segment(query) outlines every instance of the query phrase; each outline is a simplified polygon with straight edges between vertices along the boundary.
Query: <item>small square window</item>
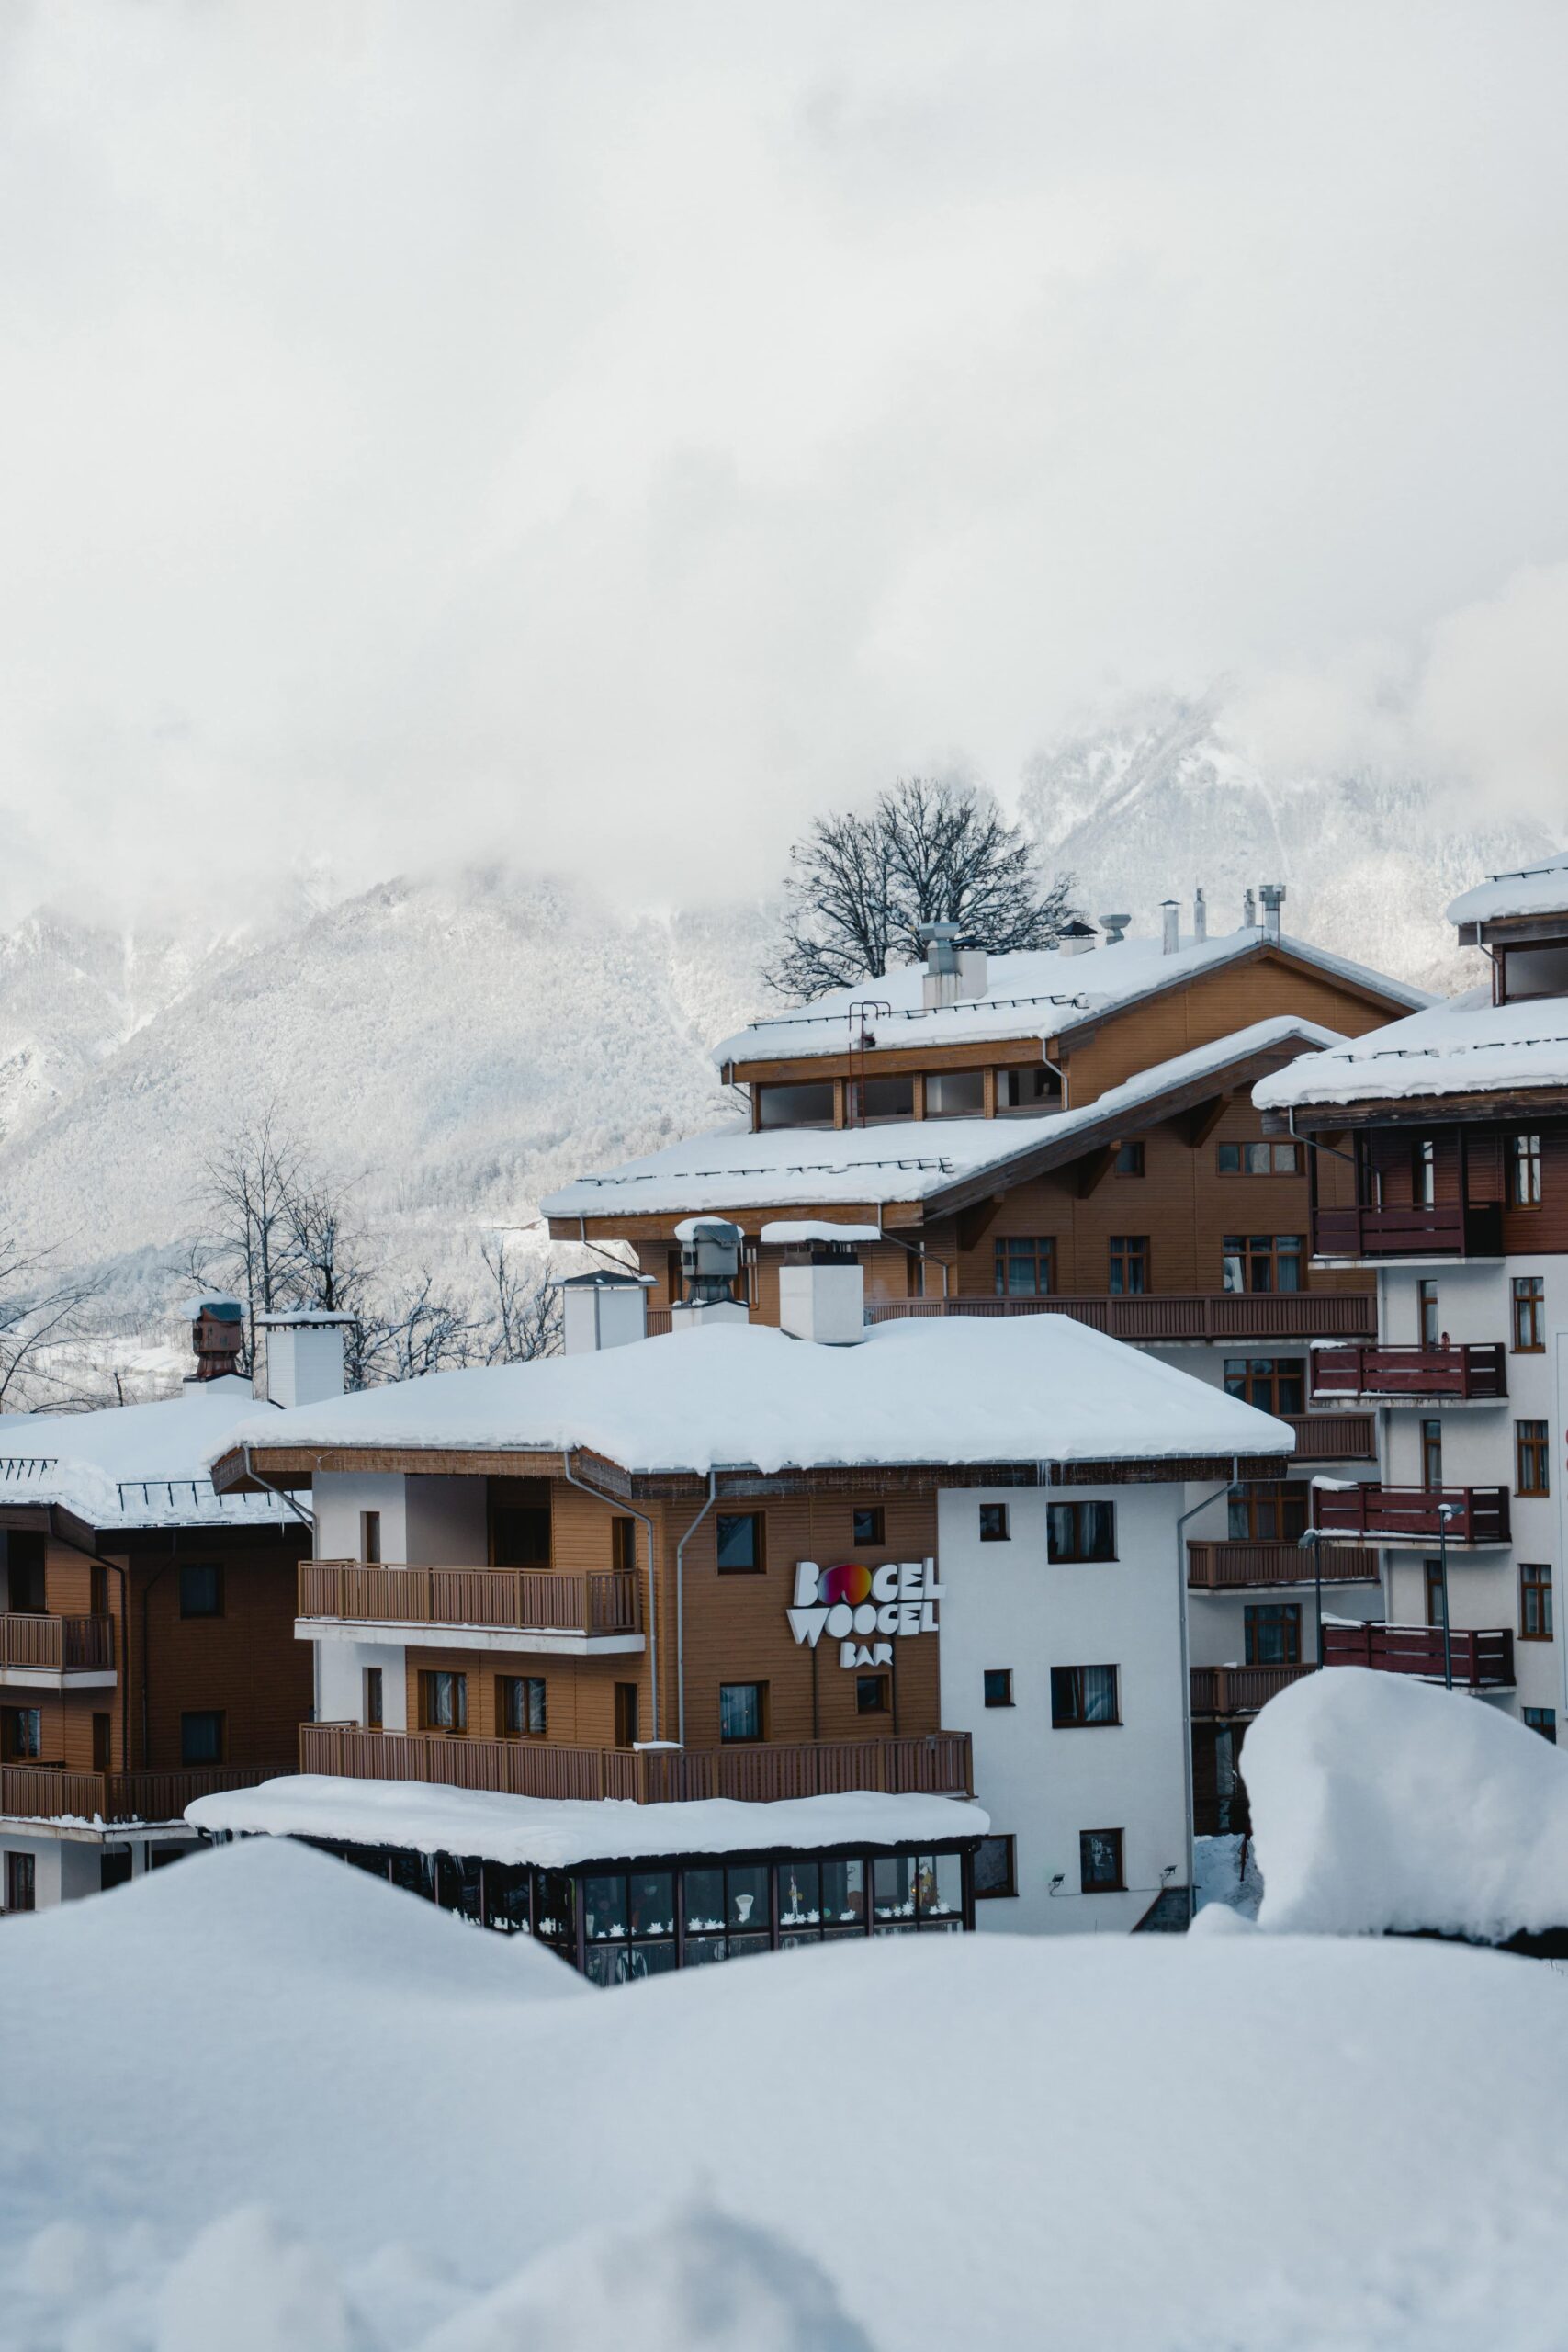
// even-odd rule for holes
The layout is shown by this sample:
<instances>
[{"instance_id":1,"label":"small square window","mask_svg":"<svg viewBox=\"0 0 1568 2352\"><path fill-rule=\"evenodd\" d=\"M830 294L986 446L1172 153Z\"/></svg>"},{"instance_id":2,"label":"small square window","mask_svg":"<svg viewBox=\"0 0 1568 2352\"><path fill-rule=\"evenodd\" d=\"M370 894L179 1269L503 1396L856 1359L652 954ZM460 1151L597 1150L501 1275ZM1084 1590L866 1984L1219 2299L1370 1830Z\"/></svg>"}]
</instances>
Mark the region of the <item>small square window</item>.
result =
<instances>
[{"instance_id":1,"label":"small square window","mask_svg":"<svg viewBox=\"0 0 1568 2352\"><path fill-rule=\"evenodd\" d=\"M1123 1856L1123 1834L1121 1828L1084 1831L1080 1833L1080 1889L1085 1894L1124 1890Z\"/></svg>"},{"instance_id":2,"label":"small square window","mask_svg":"<svg viewBox=\"0 0 1568 2352\"><path fill-rule=\"evenodd\" d=\"M181 1761L184 1766L217 1765L222 1763L224 1718L221 1711L184 1712L181 1716Z\"/></svg>"},{"instance_id":3,"label":"small square window","mask_svg":"<svg viewBox=\"0 0 1568 2352\"><path fill-rule=\"evenodd\" d=\"M979 1509L979 1534L981 1542L1004 1542L1010 1540L1009 1516L1008 1506L998 1504L980 1504Z\"/></svg>"},{"instance_id":4,"label":"small square window","mask_svg":"<svg viewBox=\"0 0 1568 2352\"><path fill-rule=\"evenodd\" d=\"M1108 1501L1080 1501L1048 1505L1048 1556L1053 1563L1111 1561L1115 1558L1115 1505Z\"/></svg>"},{"instance_id":5,"label":"small square window","mask_svg":"<svg viewBox=\"0 0 1568 2352\"><path fill-rule=\"evenodd\" d=\"M1055 1728L1120 1724L1118 1668L1113 1665L1055 1668L1051 1668L1052 1727Z\"/></svg>"},{"instance_id":6,"label":"small square window","mask_svg":"<svg viewBox=\"0 0 1568 2352\"><path fill-rule=\"evenodd\" d=\"M855 1508L852 1513L852 1544L855 1549L882 1547L886 1543L884 1508L877 1506Z\"/></svg>"},{"instance_id":7,"label":"small square window","mask_svg":"<svg viewBox=\"0 0 1568 2352\"><path fill-rule=\"evenodd\" d=\"M984 1673L984 1703L987 1708L998 1708L1010 1707L1014 1704L1011 1669L986 1669Z\"/></svg>"},{"instance_id":8,"label":"small square window","mask_svg":"<svg viewBox=\"0 0 1568 2352\"><path fill-rule=\"evenodd\" d=\"M1234 1142L1221 1142L1216 1148L1217 1171L1221 1174L1239 1174L1242 1168L1242 1146Z\"/></svg>"},{"instance_id":9,"label":"small square window","mask_svg":"<svg viewBox=\"0 0 1568 2352\"><path fill-rule=\"evenodd\" d=\"M720 1573L761 1573L764 1565L762 1513L719 1513L716 1518L717 1566Z\"/></svg>"},{"instance_id":10,"label":"small square window","mask_svg":"<svg viewBox=\"0 0 1568 2352\"><path fill-rule=\"evenodd\" d=\"M1557 1721L1555 1709L1525 1707L1522 1711L1524 1724L1552 1744L1557 1744Z\"/></svg>"},{"instance_id":11,"label":"small square window","mask_svg":"<svg viewBox=\"0 0 1568 2352\"><path fill-rule=\"evenodd\" d=\"M856 1684L856 1703L858 1715L885 1714L890 1712L888 1678L884 1674L859 1675Z\"/></svg>"},{"instance_id":12,"label":"small square window","mask_svg":"<svg viewBox=\"0 0 1568 2352\"><path fill-rule=\"evenodd\" d=\"M993 1835L982 1839L976 1851L974 1867L974 1892L976 1900L1017 1895L1016 1839L1012 1835Z\"/></svg>"},{"instance_id":13,"label":"small square window","mask_svg":"<svg viewBox=\"0 0 1568 2352\"><path fill-rule=\"evenodd\" d=\"M1116 1177L1141 1178L1145 1174L1145 1146L1142 1141L1122 1143L1118 1148L1113 1172Z\"/></svg>"},{"instance_id":14,"label":"small square window","mask_svg":"<svg viewBox=\"0 0 1568 2352\"><path fill-rule=\"evenodd\" d=\"M179 1575L179 1609L182 1619L221 1617L223 1613L223 1572L220 1566L208 1563L181 1565Z\"/></svg>"},{"instance_id":15,"label":"small square window","mask_svg":"<svg viewBox=\"0 0 1568 2352\"><path fill-rule=\"evenodd\" d=\"M720 1685L720 1738L724 1743L761 1741L765 1736L765 1685L759 1683Z\"/></svg>"}]
</instances>

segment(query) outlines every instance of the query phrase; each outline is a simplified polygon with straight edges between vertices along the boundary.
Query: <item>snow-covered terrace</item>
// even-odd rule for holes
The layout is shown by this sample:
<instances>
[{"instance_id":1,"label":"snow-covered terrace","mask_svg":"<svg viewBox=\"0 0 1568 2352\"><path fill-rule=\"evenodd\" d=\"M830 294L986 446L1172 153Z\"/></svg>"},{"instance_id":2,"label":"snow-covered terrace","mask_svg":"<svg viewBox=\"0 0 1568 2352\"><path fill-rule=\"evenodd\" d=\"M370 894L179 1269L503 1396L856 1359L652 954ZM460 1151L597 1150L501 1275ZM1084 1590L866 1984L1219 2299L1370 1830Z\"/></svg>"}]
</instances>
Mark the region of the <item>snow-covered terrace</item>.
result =
<instances>
[{"instance_id":1,"label":"snow-covered terrace","mask_svg":"<svg viewBox=\"0 0 1568 2352\"><path fill-rule=\"evenodd\" d=\"M543 1201L543 1211L552 1218L739 1211L778 1205L931 1204L970 1177L1005 1173L1012 1163L1033 1162L1043 1151L1060 1160L1091 1146L1097 1136L1156 1113L1161 1101L1258 1056L1304 1046L1328 1047L1345 1043L1337 1032L1294 1015L1276 1015L1148 1068L1081 1107L1026 1119L929 1119L843 1129L752 1131L738 1126L706 1134L572 1182Z\"/></svg>"},{"instance_id":2,"label":"snow-covered terrace","mask_svg":"<svg viewBox=\"0 0 1568 2352\"><path fill-rule=\"evenodd\" d=\"M254 1417L255 1403L231 1388L213 1395L197 1388L172 1399L73 1414L0 1415L0 1503L61 1507L86 1524L101 1529L222 1524L293 1518L286 1504L263 1491L222 1495L214 1489L209 1468L209 1457L239 1419Z\"/></svg>"},{"instance_id":3,"label":"snow-covered terrace","mask_svg":"<svg viewBox=\"0 0 1568 2352\"><path fill-rule=\"evenodd\" d=\"M842 1055L865 1021L881 1046L899 1047L1062 1035L1087 1021L1262 951L1269 944L1256 926L1202 941L1186 937L1168 954L1158 938L1132 938L1074 955L1054 948L989 957L985 996L947 1007L926 1009L923 1004L924 967L911 964L873 980L830 992L797 1011L758 1019L717 1045L712 1057L717 1065ZM1432 1001L1427 993L1308 943L1283 935L1278 950L1327 975L1415 1008Z\"/></svg>"},{"instance_id":4,"label":"snow-covered terrace","mask_svg":"<svg viewBox=\"0 0 1568 2352\"><path fill-rule=\"evenodd\" d=\"M1262 1109L1278 1110L1306 1105L1517 1091L1524 1088L1568 1089L1568 1003L1549 998L1494 1006L1487 989L1479 988L1359 1037L1301 1057L1256 1083L1252 1100Z\"/></svg>"}]
</instances>

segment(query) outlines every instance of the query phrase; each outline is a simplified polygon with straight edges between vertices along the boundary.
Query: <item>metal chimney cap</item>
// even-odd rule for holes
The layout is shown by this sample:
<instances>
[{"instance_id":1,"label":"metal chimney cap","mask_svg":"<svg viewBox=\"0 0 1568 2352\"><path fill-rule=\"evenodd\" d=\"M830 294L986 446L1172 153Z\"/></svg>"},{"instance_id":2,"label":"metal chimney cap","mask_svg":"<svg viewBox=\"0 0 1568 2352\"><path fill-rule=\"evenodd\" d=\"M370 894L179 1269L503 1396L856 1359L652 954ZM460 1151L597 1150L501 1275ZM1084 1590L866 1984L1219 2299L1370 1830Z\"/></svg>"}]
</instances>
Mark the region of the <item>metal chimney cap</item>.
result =
<instances>
[{"instance_id":1,"label":"metal chimney cap","mask_svg":"<svg viewBox=\"0 0 1568 2352\"><path fill-rule=\"evenodd\" d=\"M1132 913L1103 913L1097 919L1106 934L1106 945L1113 945L1122 943L1124 934L1133 921Z\"/></svg>"}]
</instances>

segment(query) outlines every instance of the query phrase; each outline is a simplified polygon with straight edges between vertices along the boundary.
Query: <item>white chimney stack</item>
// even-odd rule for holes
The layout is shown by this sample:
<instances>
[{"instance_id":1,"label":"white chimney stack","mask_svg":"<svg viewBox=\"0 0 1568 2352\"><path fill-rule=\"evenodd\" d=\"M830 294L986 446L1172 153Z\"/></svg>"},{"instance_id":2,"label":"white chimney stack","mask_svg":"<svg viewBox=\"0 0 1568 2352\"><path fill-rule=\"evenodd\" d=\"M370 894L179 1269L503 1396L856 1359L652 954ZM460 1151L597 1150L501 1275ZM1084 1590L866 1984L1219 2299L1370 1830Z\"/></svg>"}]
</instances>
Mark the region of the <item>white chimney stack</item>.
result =
<instances>
[{"instance_id":1,"label":"white chimney stack","mask_svg":"<svg viewBox=\"0 0 1568 2352\"><path fill-rule=\"evenodd\" d=\"M984 950L960 944L961 926L953 922L926 922L918 926L918 935L926 947L927 960L922 989L923 1009L931 1010L983 998L987 986L987 959Z\"/></svg>"},{"instance_id":2,"label":"white chimney stack","mask_svg":"<svg viewBox=\"0 0 1568 2352\"><path fill-rule=\"evenodd\" d=\"M838 1346L858 1344L864 1339L864 1277L858 1251L861 1244L880 1239L877 1228L810 1220L783 1220L762 1227L762 1245L782 1247L785 1254L779 1272L779 1318L781 1330L800 1340Z\"/></svg>"},{"instance_id":3,"label":"white chimney stack","mask_svg":"<svg viewBox=\"0 0 1568 2352\"><path fill-rule=\"evenodd\" d=\"M265 1335L265 1394L268 1402L286 1408L326 1400L344 1394L344 1334L355 1319L351 1315L323 1310L303 1310L258 1316L257 1326Z\"/></svg>"},{"instance_id":4,"label":"white chimney stack","mask_svg":"<svg viewBox=\"0 0 1568 2352\"><path fill-rule=\"evenodd\" d=\"M1167 956L1178 953L1179 945L1179 910L1178 901L1168 899L1161 903L1162 925L1162 951Z\"/></svg>"},{"instance_id":5,"label":"white chimney stack","mask_svg":"<svg viewBox=\"0 0 1568 2352\"><path fill-rule=\"evenodd\" d=\"M1280 910L1286 896L1286 885L1264 884L1258 887L1263 911L1263 932L1266 939L1278 943L1280 936Z\"/></svg>"},{"instance_id":6,"label":"white chimney stack","mask_svg":"<svg viewBox=\"0 0 1568 2352\"><path fill-rule=\"evenodd\" d=\"M681 1246L683 1297L671 1307L671 1332L680 1332L728 1324L747 1325L749 1308L736 1294L740 1279L744 1235L739 1226L721 1217L685 1218L674 1229Z\"/></svg>"},{"instance_id":7,"label":"white chimney stack","mask_svg":"<svg viewBox=\"0 0 1568 2352\"><path fill-rule=\"evenodd\" d=\"M596 1269L590 1273L563 1279L556 1285L562 1297L562 1342L565 1354L588 1352L637 1341L646 1337L646 1294L652 1278L635 1273Z\"/></svg>"},{"instance_id":8,"label":"white chimney stack","mask_svg":"<svg viewBox=\"0 0 1568 2352\"><path fill-rule=\"evenodd\" d=\"M1244 894L1243 927L1248 929L1257 928L1257 908L1253 890L1249 886Z\"/></svg>"},{"instance_id":9,"label":"white chimney stack","mask_svg":"<svg viewBox=\"0 0 1568 2352\"><path fill-rule=\"evenodd\" d=\"M1193 909L1193 938L1196 943L1206 942L1206 905L1203 889L1200 887L1195 890Z\"/></svg>"}]
</instances>

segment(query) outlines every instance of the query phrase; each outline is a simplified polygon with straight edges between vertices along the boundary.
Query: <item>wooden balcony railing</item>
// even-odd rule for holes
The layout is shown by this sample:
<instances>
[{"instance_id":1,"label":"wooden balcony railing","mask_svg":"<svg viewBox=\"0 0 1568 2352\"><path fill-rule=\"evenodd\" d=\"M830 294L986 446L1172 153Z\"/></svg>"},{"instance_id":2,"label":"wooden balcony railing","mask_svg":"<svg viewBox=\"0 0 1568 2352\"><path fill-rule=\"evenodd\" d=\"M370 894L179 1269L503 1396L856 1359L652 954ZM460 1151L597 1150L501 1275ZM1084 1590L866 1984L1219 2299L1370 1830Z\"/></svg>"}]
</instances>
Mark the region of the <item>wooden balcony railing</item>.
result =
<instances>
[{"instance_id":1,"label":"wooden balcony railing","mask_svg":"<svg viewBox=\"0 0 1568 2352\"><path fill-rule=\"evenodd\" d=\"M1409 1344L1315 1349L1311 1355L1312 1395L1314 1402L1339 1397L1400 1402L1503 1400L1506 1395L1506 1351L1501 1344L1463 1343L1430 1348Z\"/></svg>"},{"instance_id":2,"label":"wooden balcony railing","mask_svg":"<svg viewBox=\"0 0 1568 2352\"><path fill-rule=\"evenodd\" d=\"M0 1667L40 1669L47 1671L106 1671L115 1665L115 1626L112 1619L100 1617L75 1618L18 1612L0 1615Z\"/></svg>"},{"instance_id":3,"label":"wooden balcony railing","mask_svg":"<svg viewBox=\"0 0 1568 2352\"><path fill-rule=\"evenodd\" d=\"M351 1724L301 1724L299 1769L305 1772L367 1779L427 1782L532 1797L595 1800L612 1798L643 1803L725 1798L758 1802L855 1792L969 1795L973 1788L970 1736L965 1733L940 1732L869 1740L776 1745L762 1743L695 1749L628 1750L572 1747L533 1739L498 1740L370 1731Z\"/></svg>"},{"instance_id":4,"label":"wooden balcony railing","mask_svg":"<svg viewBox=\"0 0 1568 2352\"><path fill-rule=\"evenodd\" d=\"M1325 1623L1322 1631L1325 1667L1353 1666L1441 1681L1445 1674L1443 1629L1376 1624L1359 1626ZM1512 1632L1505 1629L1479 1630L1454 1628L1450 1638L1453 1682L1469 1690L1512 1688L1515 1681Z\"/></svg>"},{"instance_id":5,"label":"wooden balcony railing","mask_svg":"<svg viewBox=\"0 0 1568 2352\"><path fill-rule=\"evenodd\" d=\"M250 1787L297 1769L290 1761L253 1766L139 1770L106 1774L71 1770L55 1764L0 1764L0 1816L151 1824L180 1821L186 1806L197 1797L231 1789Z\"/></svg>"},{"instance_id":6,"label":"wooden balcony railing","mask_svg":"<svg viewBox=\"0 0 1568 2352\"><path fill-rule=\"evenodd\" d=\"M298 1616L443 1627L473 1626L597 1635L634 1634L641 1628L639 1577L627 1571L569 1574L542 1569L491 1569L367 1565L350 1561L305 1561L299 1567Z\"/></svg>"},{"instance_id":7,"label":"wooden balcony railing","mask_svg":"<svg viewBox=\"0 0 1568 2352\"><path fill-rule=\"evenodd\" d=\"M1280 1416L1293 1430L1296 1440L1296 1457L1303 1461L1376 1461L1377 1450L1373 1420L1370 1414L1326 1413Z\"/></svg>"},{"instance_id":8,"label":"wooden balcony railing","mask_svg":"<svg viewBox=\"0 0 1568 2352\"><path fill-rule=\"evenodd\" d=\"M1447 1522L1447 1541L1456 1544L1506 1544L1510 1541L1509 1490L1503 1487L1428 1488L1395 1487L1370 1482L1343 1487L1312 1487L1314 1526L1324 1534L1402 1543L1438 1543L1440 1531L1439 1506L1451 1506L1453 1514Z\"/></svg>"},{"instance_id":9,"label":"wooden balcony railing","mask_svg":"<svg viewBox=\"0 0 1568 2352\"><path fill-rule=\"evenodd\" d=\"M1192 1541L1188 1544L1188 1585L1192 1590L1213 1592L1273 1586L1311 1584L1314 1579L1313 1547L1303 1548L1292 1541ZM1333 1583L1376 1583L1381 1574L1377 1550L1336 1545L1325 1552L1323 1563L1324 1581Z\"/></svg>"},{"instance_id":10,"label":"wooden balcony railing","mask_svg":"<svg viewBox=\"0 0 1568 2352\"><path fill-rule=\"evenodd\" d=\"M1420 1207L1351 1206L1322 1208L1313 1214L1313 1244L1314 1257L1339 1260L1427 1257L1495 1257L1502 1255L1502 1210L1496 1205L1464 1205L1456 1202Z\"/></svg>"},{"instance_id":11,"label":"wooden balcony railing","mask_svg":"<svg viewBox=\"0 0 1568 2352\"><path fill-rule=\"evenodd\" d=\"M1241 1340L1321 1337L1373 1338L1376 1330L1376 1299L1367 1294L1302 1291L1265 1293L1147 1294L1133 1296L1101 1295L1009 1297L984 1295L879 1302L866 1307L867 1322L947 1315L1000 1317L1044 1314L1066 1315L1117 1338L1132 1341Z\"/></svg>"},{"instance_id":12,"label":"wooden balcony railing","mask_svg":"<svg viewBox=\"0 0 1568 2352\"><path fill-rule=\"evenodd\" d=\"M1253 1714L1286 1686L1314 1669L1299 1664L1250 1667L1225 1666L1190 1668L1191 1711L1194 1716L1224 1717Z\"/></svg>"}]
</instances>

